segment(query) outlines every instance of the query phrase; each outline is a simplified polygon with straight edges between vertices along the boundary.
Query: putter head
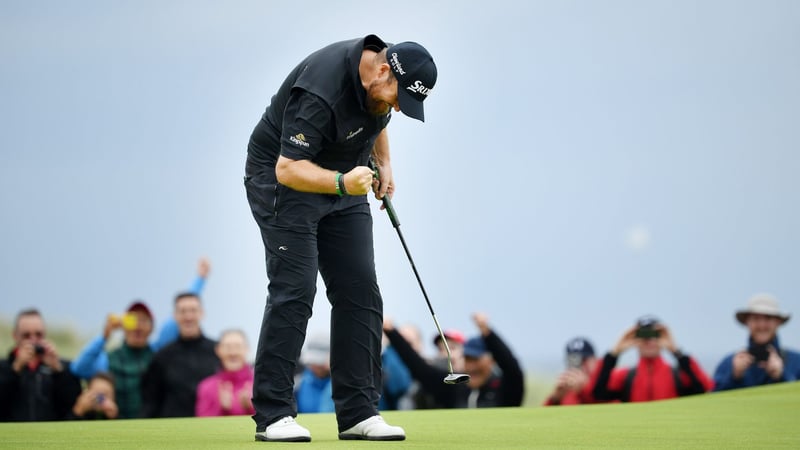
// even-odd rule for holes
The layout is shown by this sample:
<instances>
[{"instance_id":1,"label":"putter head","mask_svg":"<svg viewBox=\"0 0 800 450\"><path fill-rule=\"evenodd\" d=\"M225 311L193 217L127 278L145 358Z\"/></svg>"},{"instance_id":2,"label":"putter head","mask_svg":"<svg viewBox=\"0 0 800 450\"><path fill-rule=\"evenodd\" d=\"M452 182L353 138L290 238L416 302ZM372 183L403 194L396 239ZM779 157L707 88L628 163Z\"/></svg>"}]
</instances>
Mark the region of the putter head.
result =
<instances>
[{"instance_id":1,"label":"putter head","mask_svg":"<svg viewBox=\"0 0 800 450\"><path fill-rule=\"evenodd\" d=\"M462 374L450 373L443 380L445 384L463 384L469 382L470 376L466 374Z\"/></svg>"}]
</instances>

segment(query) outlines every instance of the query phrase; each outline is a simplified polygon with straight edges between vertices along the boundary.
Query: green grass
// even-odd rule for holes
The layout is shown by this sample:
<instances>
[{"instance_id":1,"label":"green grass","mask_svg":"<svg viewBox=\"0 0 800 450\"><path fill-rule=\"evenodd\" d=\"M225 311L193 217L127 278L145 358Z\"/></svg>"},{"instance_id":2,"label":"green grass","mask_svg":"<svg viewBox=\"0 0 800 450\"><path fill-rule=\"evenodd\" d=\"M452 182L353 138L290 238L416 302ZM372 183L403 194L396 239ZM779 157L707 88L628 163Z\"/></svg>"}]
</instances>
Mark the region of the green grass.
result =
<instances>
[{"instance_id":1,"label":"green grass","mask_svg":"<svg viewBox=\"0 0 800 450\"><path fill-rule=\"evenodd\" d=\"M0 448L40 448L121 449L126 448L167 449L242 448L385 448L486 449L497 448L584 448L636 449L647 448L800 448L800 382L697 396L660 402L562 407L531 407L498 409L401 411L383 413L389 422L405 427L408 437L405 442L372 442L338 441L334 416L330 414L301 415L298 420L312 432L313 440L310 444L301 443L285 444L253 442L254 426L249 417L203 418L85 422L67 422L0 424Z\"/></svg>"}]
</instances>

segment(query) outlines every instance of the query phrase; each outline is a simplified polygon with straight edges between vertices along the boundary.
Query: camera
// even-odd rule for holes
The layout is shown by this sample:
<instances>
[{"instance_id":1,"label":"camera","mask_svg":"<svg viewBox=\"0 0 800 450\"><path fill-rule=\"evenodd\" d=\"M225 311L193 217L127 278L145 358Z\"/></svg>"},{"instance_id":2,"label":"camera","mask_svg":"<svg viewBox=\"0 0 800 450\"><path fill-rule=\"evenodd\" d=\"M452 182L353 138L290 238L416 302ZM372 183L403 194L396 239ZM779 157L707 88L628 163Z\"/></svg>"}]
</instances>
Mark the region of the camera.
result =
<instances>
[{"instance_id":1,"label":"camera","mask_svg":"<svg viewBox=\"0 0 800 450\"><path fill-rule=\"evenodd\" d=\"M105 399L105 395L101 393L95 397L95 401L97 405L101 405L104 401Z\"/></svg>"},{"instance_id":2,"label":"camera","mask_svg":"<svg viewBox=\"0 0 800 450\"><path fill-rule=\"evenodd\" d=\"M138 324L138 318L136 313L131 312L127 312L122 316L121 321L122 327L126 330L133 330L137 328Z\"/></svg>"},{"instance_id":3,"label":"camera","mask_svg":"<svg viewBox=\"0 0 800 450\"><path fill-rule=\"evenodd\" d=\"M656 338L660 337L660 331L653 326L640 326L635 333L635 337L644 339L649 338Z\"/></svg>"},{"instance_id":4,"label":"camera","mask_svg":"<svg viewBox=\"0 0 800 450\"><path fill-rule=\"evenodd\" d=\"M751 344L748 349L748 353L750 353L754 358L756 362L761 362L766 361L769 357L769 352L767 344Z\"/></svg>"},{"instance_id":5,"label":"camera","mask_svg":"<svg viewBox=\"0 0 800 450\"><path fill-rule=\"evenodd\" d=\"M41 356L45 354L45 347L40 344L35 344L34 346L34 350L36 355Z\"/></svg>"}]
</instances>

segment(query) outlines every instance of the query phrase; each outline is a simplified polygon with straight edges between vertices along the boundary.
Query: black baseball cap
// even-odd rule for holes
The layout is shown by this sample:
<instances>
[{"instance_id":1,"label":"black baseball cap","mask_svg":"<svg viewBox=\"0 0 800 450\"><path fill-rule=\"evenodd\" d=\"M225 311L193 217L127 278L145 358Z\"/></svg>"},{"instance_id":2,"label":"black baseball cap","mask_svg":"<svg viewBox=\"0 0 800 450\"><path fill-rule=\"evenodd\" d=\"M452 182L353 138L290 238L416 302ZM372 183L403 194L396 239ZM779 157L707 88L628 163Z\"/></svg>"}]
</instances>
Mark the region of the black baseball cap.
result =
<instances>
[{"instance_id":1,"label":"black baseball cap","mask_svg":"<svg viewBox=\"0 0 800 450\"><path fill-rule=\"evenodd\" d=\"M389 47L387 51L387 59L398 82L398 99L400 110L408 116L424 122L424 115L423 102L434 87L437 77L437 69L432 57L424 47L414 42L402 42Z\"/></svg>"},{"instance_id":2,"label":"black baseball cap","mask_svg":"<svg viewBox=\"0 0 800 450\"><path fill-rule=\"evenodd\" d=\"M566 345L566 353L568 356L573 355L579 355L583 359L594 356L595 354L594 348L588 339L581 337L577 337L570 340Z\"/></svg>"}]
</instances>

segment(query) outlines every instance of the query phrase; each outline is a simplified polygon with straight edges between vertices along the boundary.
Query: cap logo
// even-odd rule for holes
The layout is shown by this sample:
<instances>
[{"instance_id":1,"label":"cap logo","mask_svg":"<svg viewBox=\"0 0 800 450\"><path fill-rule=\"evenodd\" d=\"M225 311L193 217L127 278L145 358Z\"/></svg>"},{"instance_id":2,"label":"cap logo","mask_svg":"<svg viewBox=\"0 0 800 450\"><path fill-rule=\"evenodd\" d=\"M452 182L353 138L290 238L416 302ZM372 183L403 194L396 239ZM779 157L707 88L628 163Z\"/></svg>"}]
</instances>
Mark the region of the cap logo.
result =
<instances>
[{"instance_id":1,"label":"cap logo","mask_svg":"<svg viewBox=\"0 0 800 450\"><path fill-rule=\"evenodd\" d=\"M401 64L398 58L398 54L395 52L396 53L392 53L390 60L391 64L393 68L397 73L401 75L405 75L406 73L403 69Z\"/></svg>"},{"instance_id":2,"label":"cap logo","mask_svg":"<svg viewBox=\"0 0 800 450\"><path fill-rule=\"evenodd\" d=\"M423 95L428 96L428 95L431 90L431 89L424 86L420 80L416 80L411 86L406 87L406 89Z\"/></svg>"}]
</instances>

